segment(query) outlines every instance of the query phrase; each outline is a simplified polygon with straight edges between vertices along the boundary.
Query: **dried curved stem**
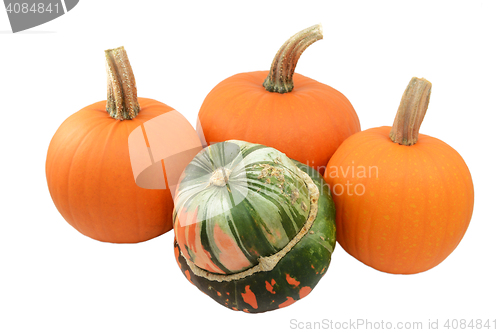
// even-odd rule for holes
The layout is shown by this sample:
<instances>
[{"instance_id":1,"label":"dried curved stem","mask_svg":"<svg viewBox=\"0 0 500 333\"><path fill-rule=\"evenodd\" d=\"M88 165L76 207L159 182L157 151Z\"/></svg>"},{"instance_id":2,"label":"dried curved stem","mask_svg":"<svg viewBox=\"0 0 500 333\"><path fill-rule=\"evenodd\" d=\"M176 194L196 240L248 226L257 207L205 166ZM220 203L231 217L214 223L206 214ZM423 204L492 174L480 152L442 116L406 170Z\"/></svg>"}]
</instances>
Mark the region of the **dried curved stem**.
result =
<instances>
[{"instance_id":1,"label":"dried curved stem","mask_svg":"<svg viewBox=\"0 0 500 333\"><path fill-rule=\"evenodd\" d=\"M431 91L432 84L424 78L418 79L420 78L413 77L407 87L402 98L390 133L390 137L393 142L403 145L410 146L417 143L420 126L425 116L428 107Z\"/></svg>"},{"instance_id":2,"label":"dried curved stem","mask_svg":"<svg viewBox=\"0 0 500 333\"><path fill-rule=\"evenodd\" d=\"M137 97L137 91L135 79L131 66L124 47L105 50L107 78L107 99L106 110L110 116L118 120L132 119L139 113L140 109Z\"/></svg>"},{"instance_id":3,"label":"dried curved stem","mask_svg":"<svg viewBox=\"0 0 500 333\"><path fill-rule=\"evenodd\" d=\"M299 32L286 41L279 50L273 61L268 75L263 84L267 91L272 92L285 93L293 91L293 76L298 60L305 49L315 42L323 38L321 24L317 24Z\"/></svg>"}]
</instances>

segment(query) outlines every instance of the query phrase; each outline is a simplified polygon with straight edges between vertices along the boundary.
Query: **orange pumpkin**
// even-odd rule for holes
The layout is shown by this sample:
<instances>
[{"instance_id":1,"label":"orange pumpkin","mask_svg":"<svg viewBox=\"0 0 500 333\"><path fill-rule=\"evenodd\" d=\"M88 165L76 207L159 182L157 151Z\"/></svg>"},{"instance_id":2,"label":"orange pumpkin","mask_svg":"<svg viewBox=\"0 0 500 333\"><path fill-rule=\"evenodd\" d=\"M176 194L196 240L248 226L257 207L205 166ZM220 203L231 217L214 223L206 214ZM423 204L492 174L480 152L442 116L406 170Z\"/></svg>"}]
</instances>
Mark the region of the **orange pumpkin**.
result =
<instances>
[{"instance_id":1,"label":"orange pumpkin","mask_svg":"<svg viewBox=\"0 0 500 333\"><path fill-rule=\"evenodd\" d=\"M200 137L204 137L207 144L236 139L273 147L283 152L289 157L315 168L323 174L329 159L343 141L352 134L360 131L360 124L356 112L347 98L338 91L329 86L299 74L294 75L295 67L300 56L307 47L316 41L323 38L321 26L315 25L292 36L280 49L273 60L270 71L258 71L238 74L228 78L217 85L206 97L199 112L197 130Z\"/></svg>"},{"instance_id":2,"label":"orange pumpkin","mask_svg":"<svg viewBox=\"0 0 500 333\"><path fill-rule=\"evenodd\" d=\"M63 122L53 137L48 150L46 164L46 174L49 191L56 207L67 222L83 234L97 240L116 243L134 243L144 241L160 235L172 229L173 202L167 180L162 171L166 169L164 160L154 161L149 159L148 152L152 150L147 141L143 145L143 152L148 156L148 160L131 160L131 153L138 154L137 149L140 143L131 143L129 148L129 135L137 129L136 133L144 131L144 123L163 115L177 113L170 107L152 99L138 98L133 74L124 47L106 51L108 78L108 99L88 106L75 113ZM141 176L137 170L133 170L133 162L147 166L147 162L155 162L152 171L160 171L163 184L159 189L142 188L136 184L136 178L144 183L150 183L154 172L146 172ZM197 151L201 150L201 144L194 129L190 126L190 130L179 134L178 142L189 142L199 146ZM162 129L166 132L174 130L181 125L185 127L188 120L177 117L177 121ZM172 141L164 145L173 145Z\"/></svg>"},{"instance_id":3,"label":"orange pumpkin","mask_svg":"<svg viewBox=\"0 0 500 333\"><path fill-rule=\"evenodd\" d=\"M461 156L446 143L430 136L417 134L427 109L431 88L431 83L423 79L412 78L403 96L393 127L374 128L355 134L345 141L329 161L325 175L333 193L337 212L337 234L339 243L350 254L365 264L383 272L405 274L411 274L425 271L439 264L457 247L468 227L472 214L474 197L473 184L469 170Z\"/></svg>"}]
</instances>

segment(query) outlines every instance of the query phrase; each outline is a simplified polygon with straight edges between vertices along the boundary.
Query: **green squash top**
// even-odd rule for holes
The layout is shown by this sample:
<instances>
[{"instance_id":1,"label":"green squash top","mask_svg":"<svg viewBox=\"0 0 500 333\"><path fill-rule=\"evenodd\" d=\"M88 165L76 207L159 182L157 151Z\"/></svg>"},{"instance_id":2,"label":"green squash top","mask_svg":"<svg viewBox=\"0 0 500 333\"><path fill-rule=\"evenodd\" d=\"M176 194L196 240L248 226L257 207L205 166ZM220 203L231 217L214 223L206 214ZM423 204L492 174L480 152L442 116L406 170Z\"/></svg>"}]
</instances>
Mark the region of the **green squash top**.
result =
<instances>
[{"instance_id":1,"label":"green squash top","mask_svg":"<svg viewBox=\"0 0 500 333\"><path fill-rule=\"evenodd\" d=\"M258 258L272 255L284 248L294 237L304 225L308 217L310 209L310 194L298 168L286 155L273 148L241 141L232 140L211 145L200 152L185 169L175 195L174 226L176 237L183 254L197 266L212 273L229 274L240 272L258 264Z\"/></svg>"}]
</instances>

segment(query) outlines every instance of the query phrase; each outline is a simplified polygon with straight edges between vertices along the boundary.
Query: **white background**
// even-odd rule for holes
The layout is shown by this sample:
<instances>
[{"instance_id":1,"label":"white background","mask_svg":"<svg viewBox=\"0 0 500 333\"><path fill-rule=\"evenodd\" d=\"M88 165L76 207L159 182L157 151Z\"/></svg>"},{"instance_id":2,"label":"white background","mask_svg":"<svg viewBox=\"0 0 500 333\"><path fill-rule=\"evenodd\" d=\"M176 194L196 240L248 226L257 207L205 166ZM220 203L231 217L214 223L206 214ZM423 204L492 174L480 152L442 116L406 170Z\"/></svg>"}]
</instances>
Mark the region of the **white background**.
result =
<instances>
[{"instance_id":1,"label":"white background","mask_svg":"<svg viewBox=\"0 0 500 333\"><path fill-rule=\"evenodd\" d=\"M184 331L282 332L291 330L290 321L346 321L360 319L388 322L422 321L427 328L428 319L438 320L441 327L447 319L496 319L500 329L498 239L500 232L498 210L498 142L500 77L500 2L488 1L358 1L202 2L82 0L71 12L53 21L19 34L11 34L6 12L0 7L0 104L2 156L0 247L0 332L163 332ZM412 76L424 77L433 83L432 99L421 132L445 141L460 153L469 166L475 186L475 208L470 226L460 245L442 264L427 272L410 276L385 274L363 265L337 246L328 272L308 297L284 309L256 315L228 310L194 288L179 271L172 251L173 231L145 243L126 245L102 243L83 236L66 223L53 204L46 185L45 158L50 139L63 120L86 105L106 98L106 86L103 49L125 46L134 70L140 96L158 99L182 112L193 125L205 95L221 80L240 72L268 69L277 50L287 38L302 29L321 22L324 28L324 39L311 46L302 56L295 71L338 89L349 98L360 118L362 129L392 124L403 91Z\"/></svg>"}]
</instances>

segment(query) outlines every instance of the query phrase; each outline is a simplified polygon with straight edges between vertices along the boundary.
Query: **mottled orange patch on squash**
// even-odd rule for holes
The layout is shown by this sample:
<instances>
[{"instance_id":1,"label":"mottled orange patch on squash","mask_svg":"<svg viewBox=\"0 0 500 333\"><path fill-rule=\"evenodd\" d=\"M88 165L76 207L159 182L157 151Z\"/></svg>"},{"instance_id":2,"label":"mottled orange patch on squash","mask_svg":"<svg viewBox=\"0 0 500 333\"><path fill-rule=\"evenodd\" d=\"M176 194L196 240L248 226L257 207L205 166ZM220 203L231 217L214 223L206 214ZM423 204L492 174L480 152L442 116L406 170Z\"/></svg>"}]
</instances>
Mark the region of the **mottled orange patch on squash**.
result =
<instances>
[{"instance_id":1,"label":"mottled orange patch on squash","mask_svg":"<svg viewBox=\"0 0 500 333\"><path fill-rule=\"evenodd\" d=\"M255 309L257 309L258 305L257 304L257 300L255 294L250 290L250 286L248 285L246 286L245 287L245 292L241 294L244 302L248 304L254 308Z\"/></svg>"},{"instance_id":2,"label":"mottled orange patch on squash","mask_svg":"<svg viewBox=\"0 0 500 333\"><path fill-rule=\"evenodd\" d=\"M309 294L312 290L309 286L304 286L306 287L302 287L299 292L299 297L302 298L303 298Z\"/></svg>"},{"instance_id":3,"label":"mottled orange patch on squash","mask_svg":"<svg viewBox=\"0 0 500 333\"><path fill-rule=\"evenodd\" d=\"M279 303L279 308L283 308L292 304L296 302L295 301L292 297L287 297L287 300L284 302L280 304Z\"/></svg>"},{"instance_id":4,"label":"mottled orange patch on squash","mask_svg":"<svg viewBox=\"0 0 500 333\"><path fill-rule=\"evenodd\" d=\"M178 247L175 247L174 250L176 260L179 267L180 269L181 267L181 265L179 261L179 257L180 253Z\"/></svg>"},{"instance_id":5,"label":"mottled orange patch on squash","mask_svg":"<svg viewBox=\"0 0 500 333\"><path fill-rule=\"evenodd\" d=\"M277 293L273 290L273 287L276 283L277 282L273 279L272 279L270 284L268 281L265 281L266 286L266 290L273 294Z\"/></svg>"},{"instance_id":6,"label":"mottled orange patch on squash","mask_svg":"<svg viewBox=\"0 0 500 333\"><path fill-rule=\"evenodd\" d=\"M289 284L294 286L296 287L300 285L300 282L291 277L289 274L286 274L286 279Z\"/></svg>"}]
</instances>

